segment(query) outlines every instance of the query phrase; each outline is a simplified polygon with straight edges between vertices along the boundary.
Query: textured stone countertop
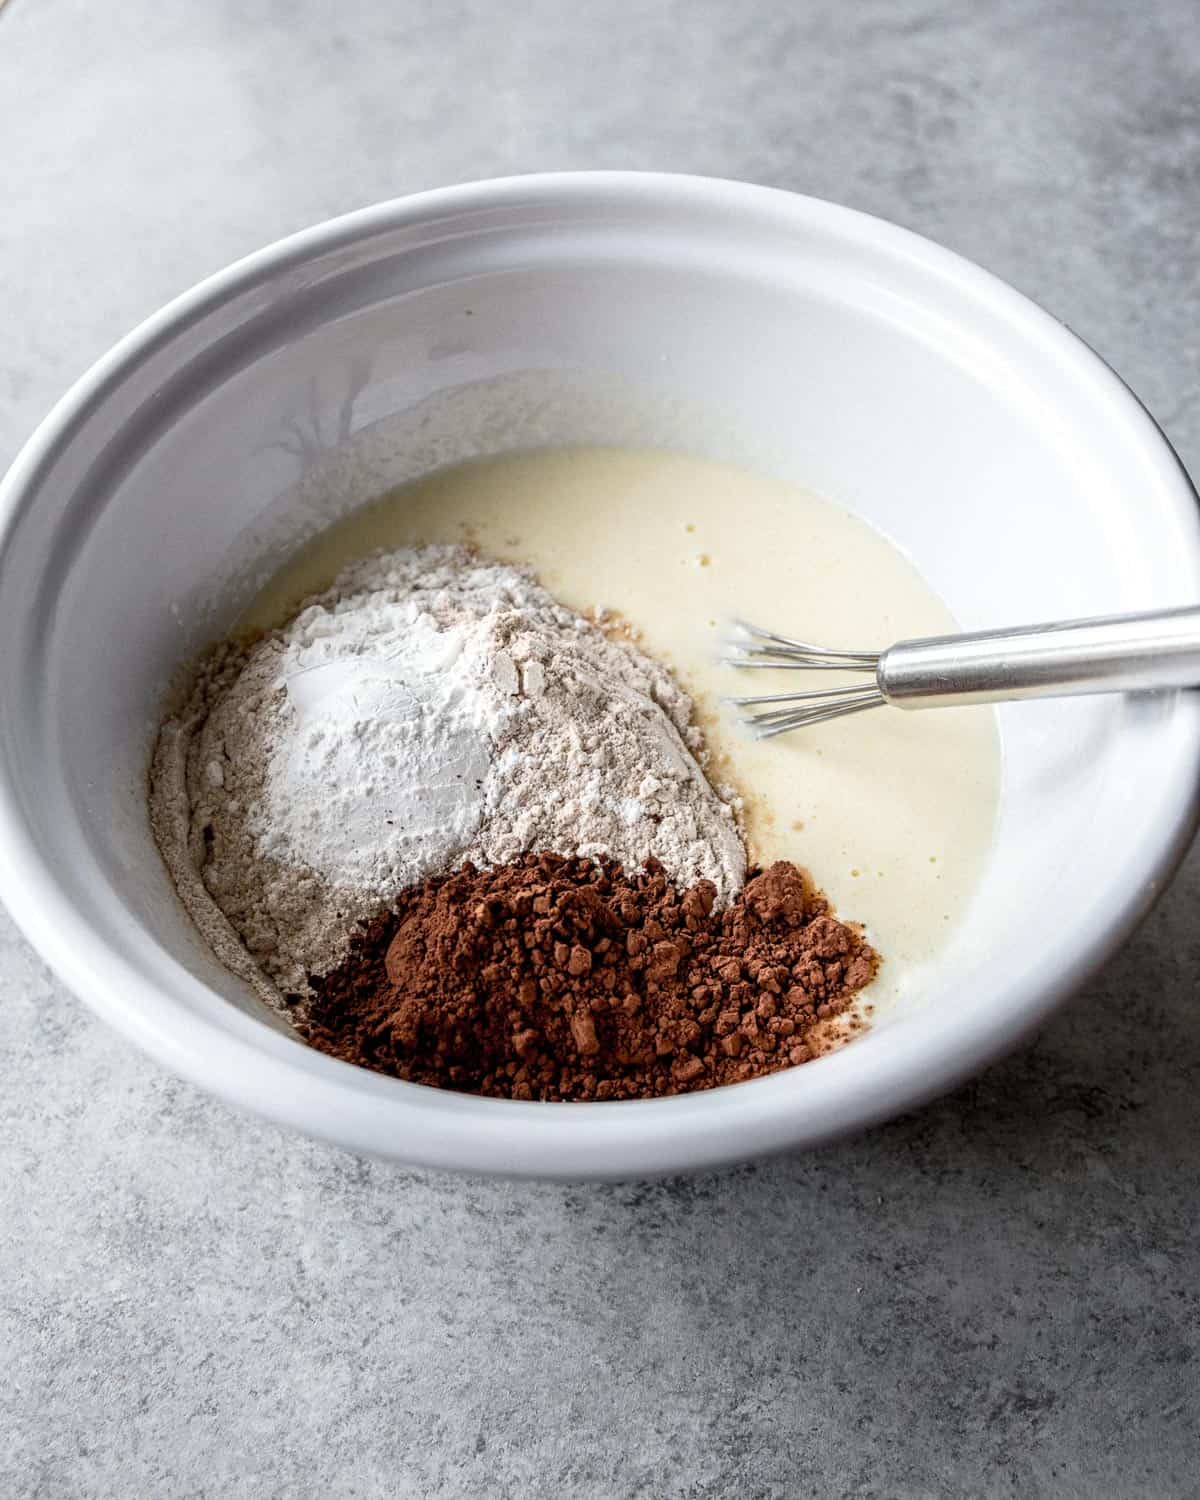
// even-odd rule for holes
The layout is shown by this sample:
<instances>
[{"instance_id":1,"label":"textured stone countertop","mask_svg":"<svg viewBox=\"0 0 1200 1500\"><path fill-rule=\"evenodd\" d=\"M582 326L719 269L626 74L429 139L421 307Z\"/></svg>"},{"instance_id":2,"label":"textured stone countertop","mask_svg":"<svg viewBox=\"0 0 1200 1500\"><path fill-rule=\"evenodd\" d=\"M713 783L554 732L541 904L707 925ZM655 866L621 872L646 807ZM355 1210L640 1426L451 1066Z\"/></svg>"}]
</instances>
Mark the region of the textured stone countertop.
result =
<instances>
[{"instance_id":1,"label":"textured stone countertop","mask_svg":"<svg viewBox=\"0 0 1200 1500\"><path fill-rule=\"evenodd\" d=\"M1137 938L1033 1046L943 1101L831 1149L705 1177L641 1185L570 1187L457 1180L356 1159L244 1118L150 1065L62 990L0 914L0 1493L7 1497L608 1496L1185 1496L1200 1484L1200 1009L1200 866L1194 856ZM1027 0L957 5L945 0L647 0L523 0L292 1L12 0L0 11L0 466L74 377L134 323L204 274L286 232L369 201L444 182L550 167L668 167L799 188L898 220L982 262L1054 311L1108 358L1147 402L1194 471L1200 465L1200 31L1194 0Z\"/></svg>"}]
</instances>

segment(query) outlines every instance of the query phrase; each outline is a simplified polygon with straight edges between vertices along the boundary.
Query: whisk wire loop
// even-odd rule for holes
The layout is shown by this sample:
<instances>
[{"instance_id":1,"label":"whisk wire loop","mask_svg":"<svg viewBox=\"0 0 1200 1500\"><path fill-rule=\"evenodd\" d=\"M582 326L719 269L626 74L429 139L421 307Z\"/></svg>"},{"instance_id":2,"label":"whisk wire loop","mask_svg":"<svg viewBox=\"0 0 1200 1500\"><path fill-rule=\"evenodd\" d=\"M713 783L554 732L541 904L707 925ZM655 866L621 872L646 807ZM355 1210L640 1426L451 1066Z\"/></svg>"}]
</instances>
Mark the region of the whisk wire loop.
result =
<instances>
[{"instance_id":1,"label":"whisk wire loop","mask_svg":"<svg viewBox=\"0 0 1200 1500\"><path fill-rule=\"evenodd\" d=\"M886 700L879 694L873 698L818 708L804 709L777 716L770 723L760 724L752 717L743 720L755 738L766 739L798 729L860 713L883 705Z\"/></svg>"},{"instance_id":2,"label":"whisk wire loop","mask_svg":"<svg viewBox=\"0 0 1200 1500\"><path fill-rule=\"evenodd\" d=\"M733 621L733 633L725 643L725 649L732 654L725 658L726 664L741 667L857 671L874 672L879 659L878 652L848 651L825 648L760 629L742 620Z\"/></svg>"}]
</instances>

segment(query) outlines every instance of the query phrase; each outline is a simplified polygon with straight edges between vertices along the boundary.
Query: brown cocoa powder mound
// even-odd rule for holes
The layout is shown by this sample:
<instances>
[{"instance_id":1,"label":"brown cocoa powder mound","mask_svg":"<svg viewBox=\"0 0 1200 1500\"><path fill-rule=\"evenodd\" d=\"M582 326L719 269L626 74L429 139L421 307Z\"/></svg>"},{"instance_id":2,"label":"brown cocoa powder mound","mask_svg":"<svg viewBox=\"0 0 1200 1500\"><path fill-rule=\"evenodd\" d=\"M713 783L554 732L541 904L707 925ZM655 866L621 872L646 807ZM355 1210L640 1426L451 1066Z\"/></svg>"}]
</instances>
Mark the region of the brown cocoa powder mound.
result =
<instances>
[{"instance_id":1,"label":"brown cocoa powder mound","mask_svg":"<svg viewBox=\"0 0 1200 1500\"><path fill-rule=\"evenodd\" d=\"M680 895L655 861L632 877L616 866L544 854L482 871L468 865L456 874L424 882L403 893L394 911L356 938L349 957L336 971L310 980L314 995L302 1028L308 1042L344 1060L415 1082L486 1095L538 1100L601 1100L655 1097L739 1082L806 1061L828 1047L829 1019L843 1014L877 969L877 955L854 930L837 919L795 866L783 862L752 872L739 898L722 912L714 912L715 888L703 881Z\"/></svg>"}]
</instances>

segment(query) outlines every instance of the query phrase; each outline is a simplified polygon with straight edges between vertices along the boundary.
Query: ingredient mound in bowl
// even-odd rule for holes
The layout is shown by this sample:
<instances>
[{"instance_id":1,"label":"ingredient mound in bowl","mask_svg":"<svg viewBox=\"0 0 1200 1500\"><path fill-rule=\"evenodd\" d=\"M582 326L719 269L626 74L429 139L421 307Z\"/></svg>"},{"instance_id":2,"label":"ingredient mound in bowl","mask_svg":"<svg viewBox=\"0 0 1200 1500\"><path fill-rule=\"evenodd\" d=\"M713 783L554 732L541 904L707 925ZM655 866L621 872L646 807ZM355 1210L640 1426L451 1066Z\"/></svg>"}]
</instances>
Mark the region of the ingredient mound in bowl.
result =
<instances>
[{"instance_id":1,"label":"ingredient mound in bowl","mask_svg":"<svg viewBox=\"0 0 1200 1500\"><path fill-rule=\"evenodd\" d=\"M445 1087L525 1098L628 1098L713 1086L802 1061L831 1044L831 1026L874 972L875 957L860 937L833 917L792 866L778 865L748 882L735 796L709 784L691 702L667 669L626 640L563 606L524 569L481 559L462 547L406 547L357 561L277 631L217 648L202 665L183 711L163 724L151 774L151 815L157 838L180 895L215 954L318 1047L362 1065Z\"/></svg>"},{"instance_id":2,"label":"ingredient mound in bowl","mask_svg":"<svg viewBox=\"0 0 1200 1500\"><path fill-rule=\"evenodd\" d=\"M875 958L867 943L832 915L793 865L782 862L753 875L725 911L715 910L715 887L705 880L679 893L656 860L632 877L611 864L532 853L509 865L481 871L471 866L402 894L393 913L372 923L341 967L317 982L304 1033L314 1045L348 1060L413 1081L490 1095L543 1100L598 1100L649 1097L748 1079L808 1060L831 1044L835 1021L874 974Z\"/></svg>"}]
</instances>

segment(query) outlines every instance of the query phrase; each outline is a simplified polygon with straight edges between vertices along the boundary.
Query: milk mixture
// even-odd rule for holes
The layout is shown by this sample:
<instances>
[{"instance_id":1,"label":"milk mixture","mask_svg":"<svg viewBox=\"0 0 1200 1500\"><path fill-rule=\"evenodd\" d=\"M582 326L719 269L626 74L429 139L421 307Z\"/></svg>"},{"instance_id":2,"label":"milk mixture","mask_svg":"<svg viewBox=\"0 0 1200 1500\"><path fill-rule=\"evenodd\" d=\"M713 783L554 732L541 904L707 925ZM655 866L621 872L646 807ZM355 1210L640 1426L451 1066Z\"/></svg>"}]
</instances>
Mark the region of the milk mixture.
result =
<instances>
[{"instance_id":1,"label":"milk mixture","mask_svg":"<svg viewBox=\"0 0 1200 1500\"><path fill-rule=\"evenodd\" d=\"M988 850L999 796L999 751L994 716L986 707L909 712L884 708L763 742L754 742L719 702L727 694L795 689L798 674L742 673L717 665L718 643L729 620L738 616L785 634L839 647L880 648L904 638L953 632L956 622L909 562L869 526L834 505L787 484L742 470L667 452L594 448L529 451L441 471L370 504L319 536L266 587L242 622L249 627L277 626L306 595L322 590L345 565L375 549L422 543L469 542L490 558L530 565L546 588L577 611L611 610L636 631L640 646L670 665L692 697L713 758L711 778L731 782L744 797L749 857L760 864L787 859L811 870L843 918L863 923L885 961L868 995L877 1008L912 989L970 899Z\"/></svg>"}]
</instances>

